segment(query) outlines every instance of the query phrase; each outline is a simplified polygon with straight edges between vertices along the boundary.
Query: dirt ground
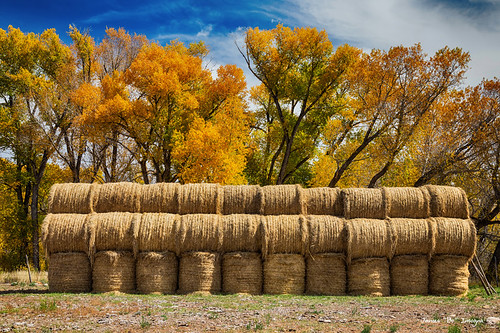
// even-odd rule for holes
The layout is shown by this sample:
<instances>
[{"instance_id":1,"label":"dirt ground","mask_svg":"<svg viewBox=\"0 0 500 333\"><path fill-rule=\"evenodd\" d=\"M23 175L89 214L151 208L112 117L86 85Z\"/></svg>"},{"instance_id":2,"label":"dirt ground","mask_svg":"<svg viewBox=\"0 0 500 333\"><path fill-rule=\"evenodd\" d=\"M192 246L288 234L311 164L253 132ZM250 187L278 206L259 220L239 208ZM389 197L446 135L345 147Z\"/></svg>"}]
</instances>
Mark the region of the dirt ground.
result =
<instances>
[{"instance_id":1,"label":"dirt ground","mask_svg":"<svg viewBox=\"0 0 500 333\"><path fill-rule=\"evenodd\" d=\"M252 331L273 332L494 332L500 331L500 296L485 296L483 289L473 288L467 297L460 298L428 296L388 297L383 298L359 297L294 296L290 295L271 296L229 295L136 295L114 294L50 294L46 285L38 284L32 286L0 284L0 332L48 332L52 331L71 332L75 331L116 332L139 332L143 331L158 332L248 332Z\"/></svg>"}]
</instances>

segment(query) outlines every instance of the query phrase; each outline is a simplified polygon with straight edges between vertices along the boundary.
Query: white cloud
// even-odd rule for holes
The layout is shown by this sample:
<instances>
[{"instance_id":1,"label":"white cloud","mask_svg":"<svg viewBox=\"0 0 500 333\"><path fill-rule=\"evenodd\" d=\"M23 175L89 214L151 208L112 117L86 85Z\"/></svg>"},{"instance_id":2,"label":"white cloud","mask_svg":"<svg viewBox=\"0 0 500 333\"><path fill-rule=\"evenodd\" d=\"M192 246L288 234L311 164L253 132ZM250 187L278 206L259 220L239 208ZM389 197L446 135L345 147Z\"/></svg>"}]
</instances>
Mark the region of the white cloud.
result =
<instances>
[{"instance_id":1,"label":"white cloud","mask_svg":"<svg viewBox=\"0 0 500 333\"><path fill-rule=\"evenodd\" d=\"M366 0L347 1L339 0L290 0L289 6L282 7L287 16L298 25L314 26L327 31L334 43L345 42L364 49L378 48L385 49L397 45L410 45L421 42L425 51L430 54L447 45L451 47L460 47L471 54L470 69L467 73L467 84L478 84L483 77L491 78L500 76L500 25L500 0L489 0L488 10L484 12L473 11L469 8L452 7L434 2L415 0L400 1L396 0L380 0L376 1Z\"/></svg>"}]
</instances>

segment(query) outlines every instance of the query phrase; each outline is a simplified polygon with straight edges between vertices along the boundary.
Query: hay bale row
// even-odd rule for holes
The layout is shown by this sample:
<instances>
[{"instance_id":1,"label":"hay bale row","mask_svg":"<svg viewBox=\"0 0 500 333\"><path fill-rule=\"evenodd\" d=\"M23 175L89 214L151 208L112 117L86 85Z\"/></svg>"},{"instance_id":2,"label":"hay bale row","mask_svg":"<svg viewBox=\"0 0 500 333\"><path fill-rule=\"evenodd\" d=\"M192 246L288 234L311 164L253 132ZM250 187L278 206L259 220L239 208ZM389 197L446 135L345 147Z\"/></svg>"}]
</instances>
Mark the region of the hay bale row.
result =
<instances>
[{"instance_id":1,"label":"hay bale row","mask_svg":"<svg viewBox=\"0 0 500 333\"><path fill-rule=\"evenodd\" d=\"M92 272L89 258L85 252L67 252L65 253L53 253L48 257L49 261L48 273L49 287L49 291L59 293L59 292L82 293L90 292L92 288Z\"/></svg>"},{"instance_id":2,"label":"hay bale row","mask_svg":"<svg viewBox=\"0 0 500 333\"><path fill-rule=\"evenodd\" d=\"M345 256L340 253L321 253L313 255L307 257L306 290L306 294L317 295L346 295L346 283L347 279L346 274L346 267Z\"/></svg>"},{"instance_id":3,"label":"hay bale row","mask_svg":"<svg viewBox=\"0 0 500 333\"><path fill-rule=\"evenodd\" d=\"M437 256L434 256L430 262L429 279L429 290L432 295L455 296L461 296L466 294L468 290L468 281L469 275L468 264L470 258L465 256L449 255L441 255Z\"/></svg>"},{"instance_id":4,"label":"hay bale row","mask_svg":"<svg viewBox=\"0 0 500 333\"><path fill-rule=\"evenodd\" d=\"M48 214L42 227L42 240L47 253L68 252L85 252L92 258L97 251L132 251L136 256L138 252L153 251L160 252L169 251L178 254L191 251L228 252L261 252L264 257L269 254L286 253L292 254L345 253L348 261L359 258L378 257L391 258L395 255L439 255L444 254L461 255L471 257L475 251L476 237L476 230L472 221L467 219L443 218L418 219L394 218L383 220L361 218L348 220L333 216L272 215L266 216L246 214L225 215L209 214L198 214L180 215L156 213L132 213L117 212L96 214Z\"/></svg>"},{"instance_id":5,"label":"hay bale row","mask_svg":"<svg viewBox=\"0 0 500 333\"><path fill-rule=\"evenodd\" d=\"M144 294L156 293L165 294L172 294L176 292L177 288L178 260L173 252L142 252L137 256L136 267L136 283L138 292Z\"/></svg>"},{"instance_id":6,"label":"hay bale row","mask_svg":"<svg viewBox=\"0 0 500 333\"><path fill-rule=\"evenodd\" d=\"M262 262L260 254L255 252L231 252L223 255L222 268L222 284L224 293L232 293L261 294L263 277L262 272Z\"/></svg>"},{"instance_id":7,"label":"hay bale row","mask_svg":"<svg viewBox=\"0 0 500 333\"><path fill-rule=\"evenodd\" d=\"M389 263L388 259L384 257L385 258L363 258L354 260L348 265L347 278L347 287L349 295L387 296L390 296L390 276Z\"/></svg>"},{"instance_id":8,"label":"hay bale row","mask_svg":"<svg viewBox=\"0 0 500 333\"><path fill-rule=\"evenodd\" d=\"M101 185L91 184L56 184L51 189L49 199L49 212L54 214L65 213L87 214L95 212L100 213L109 212L193 214L225 214L295 215L300 214L344 216L349 219L358 218L384 219L388 217L405 218L449 217L467 219L469 215L467 198L464 190L454 187L429 185L419 188L402 187L398 188L351 188L342 190L335 188L318 188L304 189L299 185L256 186L252 185L230 186L220 186L216 184L191 184L161 183L149 185L140 185L136 183L109 183Z\"/></svg>"},{"instance_id":9,"label":"hay bale row","mask_svg":"<svg viewBox=\"0 0 500 333\"><path fill-rule=\"evenodd\" d=\"M92 276L92 281L93 291L98 293L105 292L110 292L114 291L126 293L133 293L136 288L135 283L136 279L135 274L135 260L132 252L128 251L100 251L95 254L95 258L93 263Z\"/></svg>"},{"instance_id":10,"label":"hay bale row","mask_svg":"<svg viewBox=\"0 0 500 333\"><path fill-rule=\"evenodd\" d=\"M209 293L217 293L221 291L221 259L220 254L212 252L189 252L181 254L179 265L179 293L184 293L184 294L196 292Z\"/></svg>"},{"instance_id":11,"label":"hay bale row","mask_svg":"<svg viewBox=\"0 0 500 333\"><path fill-rule=\"evenodd\" d=\"M390 265L391 291L391 295L427 295L429 286L429 276L428 274L429 270L428 257L425 255L400 255L392 258Z\"/></svg>"}]
</instances>

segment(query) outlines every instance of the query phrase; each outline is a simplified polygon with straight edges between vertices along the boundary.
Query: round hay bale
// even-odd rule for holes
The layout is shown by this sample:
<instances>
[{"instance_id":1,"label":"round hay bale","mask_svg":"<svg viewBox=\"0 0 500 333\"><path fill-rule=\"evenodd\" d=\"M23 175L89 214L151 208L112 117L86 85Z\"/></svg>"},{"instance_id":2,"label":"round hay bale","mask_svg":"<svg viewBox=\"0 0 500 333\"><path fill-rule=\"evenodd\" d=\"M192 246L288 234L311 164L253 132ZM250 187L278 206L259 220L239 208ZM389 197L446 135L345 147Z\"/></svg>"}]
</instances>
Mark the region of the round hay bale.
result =
<instances>
[{"instance_id":1,"label":"round hay bale","mask_svg":"<svg viewBox=\"0 0 500 333\"><path fill-rule=\"evenodd\" d=\"M223 255L222 268L222 282L223 292L228 293L244 293L256 295L262 293L262 263L260 254L253 252L232 252Z\"/></svg>"},{"instance_id":2,"label":"round hay bale","mask_svg":"<svg viewBox=\"0 0 500 333\"><path fill-rule=\"evenodd\" d=\"M400 256L395 256L391 261L390 269L391 279L391 290L393 295L427 295L428 291L429 281L428 270L429 272L428 257L425 255L404 255Z\"/></svg>"},{"instance_id":3,"label":"round hay bale","mask_svg":"<svg viewBox=\"0 0 500 333\"><path fill-rule=\"evenodd\" d=\"M126 182L122 182L118 183L108 183L100 185L99 192L96 199L94 211L98 213L117 212L125 212L136 213L140 212L140 203L141 185L136 183Z\"/></svg>"},{"instance_id":4,"label":"round hay bale","mask_svg":"<svg viewBox=\"0 0 500 333\"><path fill-rule=\"evenodd\" d=\"M179 210L178 203L179 203L178 196L181 185L178 183L157 183L155 184L145 185L141 186L140 195L140 206L141 212L148 213L166 213L177 214Z\"/></svg>"},{"instance_id":5,"label":"round hay bale","mask_svg":"<svg viewBox=\"0 0 500 333\"><path fill-rule=\"evenodd\" d=\"M347 258L348 262L352 259L374 257L386 257L390 259L394 252L393 246L395 245L395 240L388 220L362 219L346 220L346 238Z\"/></svg>"},{"instance_id":6,"label":"round hay bale","mask_svg":"<svg viewBox=\"0 0 500 333\"><path fill-rule=\"evenodd\" d=\"M92 276L90 262L87 254L82 252L67 252L65 253L52 253L49 257L48 275L49 287L49 291L59 293L63 292L80 293L90 292L92 284Z\"/></svg>"},{"instance_id":7,"label":"round hay bale","mask_svg":"<svg viewBox=\"0 0 500 333\"><path fill-rule=\"evenodd\" d=\"M230 185L223 187L223 194L224 198L223 203L223 214L227 215L230 214L259 214L260 212L262 196L261 193L261 187L257 185Z\"/></svg>"},{"instance_id":8,"label":"round hay bale","mask_svg":"<svg viewBox=\"0 0 500 333\"><path fill-rule=\"evenodd\" d=\"M303 294L305 289L305 278L306 268L304 256L297 254L271 254L264 261L263 269L264 275L264 279L263 290L264 294Z\"/></svg>"},{"instance_id":9,"label":"round hay bale","mask_svg":"<svg viewBox=\"0 0 500 333\"><path fill-rule=\"evenodd\" d=\"M172 252L176 252L176 233L178 221L181 217L179 215L162 213L143 213L139 229L137 233L137 251L144 252L150 251L159 252L169 251Z\"/></svg>"},{"instance_id":10,"label":"round hay bale","mask_svg":"<svg viewBox=\"0 0 500 333\"><path fill-rule=\"evenodd\" d=\"M307 218L308 223L309 245L309 252L312 254L332 252L336 253L345 251L345 219L333 216L309 215Z\"/></svg>"},{"instance_id":11,"label":"round hay bale","mask_svg":"<svg viewBox=\"0 0 500 333\"><path fill-rule=\"evenodd\" d=\"M179 293L186 293L201 292L210 293L217 293L221 291L221 265L220 254L212 252L186 252L180 257L179 266Z\"/></svg>"},{"instance_id":12,"label":"round hay bale","mask_svg":"<svg viewBox=\"0 0 500 333\"><path fill-rule=\"evenodd\" d=\"M391 188L383 188L386 201L386 208L388 217L399 218L426 218L430 216L430 199L427 191L423 191L421 188L407 187L393 187Z\"/></svg>"},{"instance_id":13,"label":"round hay bale","mask_svg":"<svg viewBox=\"0 0 500 333\"><path fill-rule=\"evenodd\" d=\"M306 214L306 204L302 187L299 185L273 185L271 186L266 186L262 187L262 198L261 215L289 215Z\"/></svg>"},{"instance_id":14,"label":"round hay bale","mask_svg":"<svg viewBox=\"0 0 500 333\"><path fill-rule=\"evenodd\" d=\"M177 253L196 251L220 252L222 247L223 235L221 228L221 216L214 214L192 214L188 215L181 215L179 221L179 226L176 233L176 239L177 243L176 248Z\"/></svg>"},{"instance_id":15,"label":"round hay bale","mask_svg":"<svg viewBox=\"0 0 500 333\"><path fill-rule=\"evenodd\" d=\"M338 188L320 187L322 188L309 188L303 190L307 208L307 214L312 215L323 215L344 216L344 210L342 198L341 194L341 190Z\"/></svg>"},{"instance_id":16,"label":"round hay bale","mask_svg":"<svg viewBox=\"0 0 500 333\"><path fill-rule=\"evenodd\" d=\"M389 263L386 257L382 258L363 258L352 261L348 267L348 294L353 295L382 296L390 296L390 278Z\"/></svg>"},{"instance_id":17,"label":"round hay bale","mask_svg":"<svg viewBox=\"0 0 500 333\"><path fill-rule=\"evenodd\" d=\"M470 257L474 254L476 245L476 229L472 220L466 219L444 218L432 218L431 221L435 226L436 232L434 236L435 238L435 243L434 254L442 254L461 255Z\"/></svg>"},{"instance_id":18,"label":"round hay bale","mask_svg":"<svg viewBox=\"0 0 500 333\"><path fill-rule=\"evenodd\" d=\"M179 214L221 214L223 203L223 190L221 186L217 184L185 184L180 187L179 192Z\"/></svg>"},{"instance_id":19,"label":"round hay bale","mask_svg":"<svg viewBox=\"0 0 500 333\"><path fill-rule=\"evenodd\" d=\"M237 252L241 251L246 252L259 252L262 247L262 234L261 215L235 214L233 215L226 215L221 217L223 241L222 250L224 252Z\"/></svg>"},{"instance_id":20,"label":"round hay bale","mask_svg":"<svg viewBox=\"0 0 500 333\"><path fill-rule=\"evenodd\" d=\"M133 293L135 290L135 260L132 252L124 251L102 251L96 253L92 271L93 291L99 293L116 291L126 293Z\"/></svg>"},{"instance_id":21,"label":"round hay bale","mask_svg":"<svg viewBox=\"0 0 500 333\"><path fill-rule=\"evenodd\" d=\"M95 196L99 188L97 184L73 183L67 183L65 184L54 184L50 190L48 202L48 209L49 213L59 214L60 213L89 214L93 211L93 205Z\"/></svg>"},{"instance_id":22,"label":"round hay bale","mask_svg":"<svg viewBox=\"0 0 500 333\"><path fill-rule=\"evenodd\" d=\"M141 221L142 214L124 213L114 212L116 213L109 213L93 214L90 218L90 252L93 254L98 251L132 251L137 254L137 236Z\"/></svg>"},{"instance_id":23,"label":"round hay bale","mask_svg":"<svg viewBox=\"0 0 500 333\"><path fill-rule=\"evenodd\" d=\"M340 253L321 253L313 255L307 257L307 284L306 293L314 295L346 295L346 267L345 256Z\"/></svg>"},{"instance_id":24,"label":"round hay bale","mask_svg":"<svg viewBox=\"0 0 500 333\"><path fill-rule=\"evenodd\" d=\"M431 216L436 217L446 217L468 219L469 217L469 206L467 196L465 191L458 187L446 186L427 185L423 188L429 193Z\"/></svg>"},{"instance_id":25,"label":"round hay bale","mask_svg":"<svg viewBox=\"0 0 500 333\"><path fill-rule=\"evenodd\" d=\"M308 244L308 238L307 221L305 217L298 215L275 215L271 216L262 216L262 223L263 234L262 245L262 253L264 257L269 254L283 253L292 254L290 253L301 254L305 254Z\"/></svg>"},{"instance_id":26,"label":"round hay bale","mask_svg":"<svg viewBox=\"0 0 500 333\"><path fill-rule=\"evenodd\" d=\"M171 294L175 293L177 289L178 261L174 253L170 252L142 252L137 256L136 269L136 274L137 292L145 294L154 293Z\"/></svg>"},{"instance_id":27,"label":"round hay bale","mask_svg":"<svg viewBox=\"0 0 500 333\"><path fill-rule=\"evenodd\" d=\"M344 205L344 211L346 219L361 218L382 219L386 218L387 213L386 206L385 193L379 188L350 188L342 190L342 193Z\"/></svg>"},{"instance_id":28,"label":"round hay bale","mask_svg":"<svg viewBox=\"0 0 500 333\"><path fill-rule=\"evenodd\" d=\"M89 230L88 219L89 215L81 214L48 214L45 218L42 227L42 243L45 249L48 254L59 252L89 252Z\"/></svg>"},{"instance_id":29,"label":"round hay bale","mask_svg":"<svg viewBox=\"0 0 500 333\"><path fill-rule=\"evenodd\" d=\"M402 255L423 254L430 255L433 250L433 234L430 226L427 220L423 219L393 218L389 219L393 237L396 241L394 248L394 255Z\"/></svg>"},{"instance_id":30,"label":"round hay bale","mask_svg":"<svg viewBox=\"0 0 500 333\"><path fill-rule=\"evenodd\" d=\"M433 256L430 263L429 284L429 290L432 295L455 296L462 296L466 294L468 290L468 284L469 272L468 267L469 257L464 256L446 255L439 255L437 256Z\"/></svg>"}]
</instances>

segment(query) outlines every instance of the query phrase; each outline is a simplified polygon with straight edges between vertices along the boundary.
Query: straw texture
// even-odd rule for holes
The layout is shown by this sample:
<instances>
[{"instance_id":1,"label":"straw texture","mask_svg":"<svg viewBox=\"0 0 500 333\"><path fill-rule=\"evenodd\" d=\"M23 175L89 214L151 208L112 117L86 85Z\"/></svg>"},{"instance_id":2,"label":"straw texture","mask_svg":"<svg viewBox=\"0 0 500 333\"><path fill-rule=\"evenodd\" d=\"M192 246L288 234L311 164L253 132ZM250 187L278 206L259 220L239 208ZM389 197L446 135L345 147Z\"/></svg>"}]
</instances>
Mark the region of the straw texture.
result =
<instances>
[{"instance_id":1,"label":"straw texture","mask_svg":"<svg viewBox=\"0 0 500 333\"><path fill-rule=\"evenodd\" d=\"M461 255L469 257L472 257L475 251L476 241L476 229L472 220L466 219L442 218L434 218L430 220L435 224L436 231L435 238L435 254L442 254Z\"/></svg>"},{"instance_id":2,"label":"straw texture","mask_svg":"<svg viewBox=\"0 0 500 333\"><path fill-rule=\"evenodd\" d=\"M135 290L135 260L132 252L122 251L102 251L96 253L92 271L93 289L94 292L109 292L116 291L126 293L133 293Z\"/></svg>"},{"instance_id":3,"label":"straw texture","mask_svg":"<svg viewBox=\"0 0 500 333\"><path fill-rule=\"evenodd\" d=\"M345 217L348 219L359 218L384 219L386 216L386 205L385 194L382 189L362 188L350 188L342 190Z\"/></svg>"},{"instance_id":4,"label":"straw texture","mask_svg":"<svg viewBox=\"0 0 500 333\"><path fill-rule=\"evenodd\" d=\"M261 257L259 253L251 252L232 252L223 255L222 270L222 280L223 292L228 293L244 293L256 295L262 293L262 276L263 274Z\"/></svg>"},{"instance_id":5,"label":"straw texture","mask_svg":"<svg viewBox=\"0 0 500 333\"><path fill-rule=\"evenodd\" d=\"M347 258L348 262L352 259L374 257L384 257L391 258L393 253L393 246L395 243L395 239L393 237L390 222L386 220L363 219L346 220L346 236Z\"/></svg>"},{"instance_id":6,"label":"straw texture","mask_svg":"<svg viewBox=\"0 0 500 333\"><path fill-rule=\"evenodd\" d=\"M170 252L142 252L137 256L136 267L136 277L137 291L144 294L155 293L168 294L172 294L176 292L177 288L178 262L174 253Z\"/></svg>"},{"instance_id":7,"label":"straw texture","mask_svg":"<svg viewBox=\"0 0 500 333\"><path fill-rule=\"evenodd\" d=\"M232 214L259 214L260 212L262 198L261 191L261 187L256 185L229 185L223 187L223 194L224 198L223 203L223 214L227 215Z\"/></svg>"},{"instance_id":8,"label":"straw texture","mask_svg":"<svg viewBox=\"0 0 500 333\"><path fill-rule=\"evenodd\" d=\"M430 200L428 192L424 191L420 188L408 187L395 187L391 188L383 188L384 196L385 194L387 215L390 217L399 218L426 218L430 216Z\"/></svg>"},{"instance_id":9,"label":"straw texture","mask_svg":"<svg viewBox=\"0 0 500 333\"><path fill-rule=\"evenodd\" d=\"M87 254L80 252L67 252L65 253L54 253L50 255L49 259L48 276L50 292L60 292L83 293L90 292L92 283L90 262Z\"/></svg>"},{"instance_id":10,"label":"straw texture","mask_svg":"<svg viewBox=\"0 0 500 333\"><path fill-rule=\"evenodd\" d=\"M179 214L220 214L223 206L223 190L221 186L217 184L188 184L180 186L179 197Z\"/></svg>"},{"instance_id":11,"label":"straw texture","mask_svg":"<svg viewBox=\"0 0 500 333\"><path fill-rule=\"evenodd\" d=\"M345 219L333 216L317 215L309 215L307 218L308 223L309 243L309 252L312 254L334 252L344 252L346 249L345 238L346 240L345 227Z\"/></svg>"},{"instance_id":12,"label":"straw texture","mask_svg":"<svg viewBox=\"0 0 500 333\"><path fill-rule=\"evenodd\" d=\"M211 214L191 214L187 215L181 215L179 222L179 227L175 237L177 238L177 254L184 252L199 251L220 252L222 247L223 234L221 228L221 218L219 215Z\"/></svg>"},{"instance_id":13,"label":"straw texture","mask_svg":"<svg viewBox=\"0 0 500 333\"><path fill-rule=\"evenodd\" d=\"M115 251L137 251L136 241L142 215L137 213L102 213L100 214L93 214L90 218L90 248L91 253L108 250Z\"/></svg>"},{"instance_id":14,"label":"straw texture","mask_svg":"<svg viewBox=\"0 0 500 333\"><path fill-rule=\"evenodd\" d=\"M262 228L261 221L262 217L260 215L238 214L226 215L221 218L222 222L223 245L221 250L224 252L236 252L240 251L249 252L259 252L262 247Z\"/></svg>"},{"instance_id":15,"label":"straw texture","mask_svg":"<svg viewBox=\"0 0 500 333\"><path fill-rule=\"evenodd\" d=\"M425 255L404 255L400 256L396 256L392 259L390 268L391 272L391 289L393 295L427 295L428 291L429 281L428 270L429 272L428 257Z\"/></svg>"},{"instance_id":16,"label":"straw texture","mask_svg":"<svg viewBox=\"0 0 500 333\"><path fill-rule=\"evenodd\" d=\"M86 214L93 212L93 203L96 192L98 192L98 185L94 185L82 183L68 183L66 184L54 184L50 190L48 204L48 209L49 213L63 213Z\"/></svg>"},{"instance_id":17,"label":"straw texture","mask_svg":"<svg viewBox=\"0 0 500 333\"><path fill-rule=\"evenodd\" d=\"M140 203L141 185L136 183L124 182L119 183L108 183L100 185L100 188L96 197L97 199L95 203L95 212L99 213L114 212L127 212L136 213L140 212Z\"/></svg>"},{"instance_id":18,"label":"straw texture","mask_svg":"<svg viewBox=\"0 0 500 333\"><path fill-rule=\"evenodd\" d=\"M322 253L309 256L307 258L307 284L306 293L314 295L346 295L346 270L345 255L338 253Z\"/></svg>"},{"instance_id":19,"label":"straw texture","mask_svg":"<svg viewBox=\"0 0 500 333\"><path fill-rule=\"evenodd\" d=\"M304 189L304 194L307 206L307 214L312 215L323 215L344 216L344 210L342 198L340 189L336 188L323 187L321 188L312 188Z\"/></svg>"},{"instance_id":20,"label":"straw texture","mask_svg":"<svg viewBox=\"0 0 500 333\"><path fill-rule=\"evenodd\" d=\"M273 186L266 186L262 187L262 198L261 215L287 215L306 214L306 204L302 188L300 185L275 185Z\"/></svg>"},{"instance_id":21,"label":"straw texture","mask_svg":"<svg viewBox=\"0 0 500 333\"><path fill-rule=\"evenodd\" d=\"M221 291L221 263L220 254L211 252L188 252L182 254L179 264L179 293L186 293L201 292L212 293L217 293Z\"/></svg>"},{"instance_id":22,"label":"straw texture","mask_svg":"<svg viewBox=\"0 0 500 333\"><path fill-rule=\"evenodd\" d=\"M361 259L353 260L348 267L348 293L351 295L386 296L390 296L390 278L389 263L387 258L363 258Z\"/></svg>"},{"instance_id":23,"label":"straw texture","mask_svg":"<svg viewBox=\"0 0 500 333\"><path fill-rule=\"evenodd\" d=\"M389 220L392 231L391 231L396 243L394 250L394 255L400 255L423 254L430 255L433 250L433 234L430 226L427 220L423 219L395 218L392 218Z\"/></svg>"},{"instance_id":24,"label":"straw texture","mask_svg":"<svg viewBox=\"0 0 500 333\"><path fill-rule=\"evenodd\" d=\"M283 215L279 216L262 216L263 230L263 240L262 253L265 257L267 254L288 253L305 254L308 243L308 238L307 221L304 216L290 215Z\"/></svg>"},{"instance_id":25,"label":"straw texture","mask_svg":"<svg viewBox=\"0 0 500 333\"><path fill-rule=\"evenodd\" d=\"M466 193L461 188L446 186L427 185L423 188L428 191L430 198L430 202L431 216L436 217L448 217L465 219L469 219L469 207Z\"/></svg>"},{"instance_id":26,"label":"straw texture","mask_svg":"<svg viewBox=\"0 0 500 333\"><path fill-rule=\"evenodd\" d=\"M266 294L303 294L305 290L305 261L303 256L298 254L272 254L267 257L264 262L264 281L263 292Z\"/></svg>"},{"instance_id":27,"label":"straw texture","mask_svg":"<svg viewBox=\"0 0 500 333\"><path fill-rule=\"evenodd\" d=\"M181 185L177 183L156 183L158 184L142 185L140 192L140 204L141 212L152 213L166 213L177 214L179 209L178 204L179 203L178 196Z\"/></svg>"},{"instance_id":28,"label":"straw texture","mask_svg":"<svg viewBox=\"0 0 500 333\"><path fill-rule=\"evenodd\" d=\"M462 296L466 294L468 290L468 283L469 273L468 266L469 258L465 256L443 255L433 257L430 263L430 276L429 287L430 293L434 295L453 296Z\"/></svg>"},{"instance_id":29,"label":"straw texture","mask_svg":"<svg viewBox=\"0 0 500 333\"><path fill-rule=\"evenodd\" d=\"M161 252L165 251L176 252L177 249L176 244L176 235L177 225L180 218L180 215L161 213L143 213L137 236L137 241L138 251L144 252L151 251Z\"/></svg>"},{"instance_id":30,"label":"straw texture","mask_svg":"<svg viewBox=\"0 0 500 333\"><path fill-rule=\"evenodd\" d=\"M48 254L59 252L83 252L88 253L89 249L88 247L89 241L88 215L83 214L48 214L45 218L42 227L42 244Z\"/></svg>"}]
</instances>

